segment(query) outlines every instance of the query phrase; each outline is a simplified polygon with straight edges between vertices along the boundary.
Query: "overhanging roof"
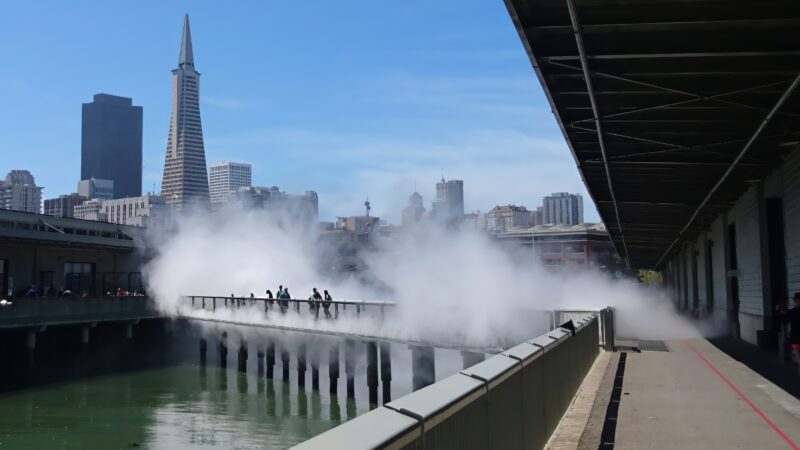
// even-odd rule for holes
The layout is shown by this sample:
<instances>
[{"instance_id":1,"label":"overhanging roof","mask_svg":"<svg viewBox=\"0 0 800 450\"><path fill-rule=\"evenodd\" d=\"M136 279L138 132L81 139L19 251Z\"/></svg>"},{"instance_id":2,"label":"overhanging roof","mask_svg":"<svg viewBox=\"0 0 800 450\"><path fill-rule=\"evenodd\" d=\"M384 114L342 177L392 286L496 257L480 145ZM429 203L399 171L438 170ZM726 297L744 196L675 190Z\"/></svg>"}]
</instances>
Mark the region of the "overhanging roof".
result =
<instances>
[{"instance_id":1,"label":"overhanging roof","mask_svg":"<svg viewBox=\"0 0 800 450\"><path fill-rule=\"evenodd\" d=\"M633 267L647 268L661 266L668 255L705 228L721 212L727 210L752 181L762 179L800 140L800 95L795 88L800 84L800 1L519 0L506 0L507 7L574 157L583 180L621 256L627 258Z\"/></svg>"}]
</instances>

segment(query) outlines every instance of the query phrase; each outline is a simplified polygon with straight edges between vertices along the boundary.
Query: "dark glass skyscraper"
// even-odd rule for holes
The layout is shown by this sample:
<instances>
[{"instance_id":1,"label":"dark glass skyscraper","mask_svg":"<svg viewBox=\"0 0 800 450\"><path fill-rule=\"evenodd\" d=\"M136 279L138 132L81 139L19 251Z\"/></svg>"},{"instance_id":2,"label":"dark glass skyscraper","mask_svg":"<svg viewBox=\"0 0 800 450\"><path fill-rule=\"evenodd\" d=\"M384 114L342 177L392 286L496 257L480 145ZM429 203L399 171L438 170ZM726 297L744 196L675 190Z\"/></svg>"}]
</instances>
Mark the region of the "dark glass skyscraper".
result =
<instances>
[{"instance_id":1,"label":"dark glass skyscraper","mask_svg":"<svg viewBox=\"0 0 800 450\"><path fill-rule=\"evenodd\" d=\"M105 179L114 181L114 197L119 198L142 196L142 130L143 110L141 106L133 106L131 98L121 97L105 94L96 94L92 103L83 103L82 111L81 179Z\"/></svg>"}]
</instances>

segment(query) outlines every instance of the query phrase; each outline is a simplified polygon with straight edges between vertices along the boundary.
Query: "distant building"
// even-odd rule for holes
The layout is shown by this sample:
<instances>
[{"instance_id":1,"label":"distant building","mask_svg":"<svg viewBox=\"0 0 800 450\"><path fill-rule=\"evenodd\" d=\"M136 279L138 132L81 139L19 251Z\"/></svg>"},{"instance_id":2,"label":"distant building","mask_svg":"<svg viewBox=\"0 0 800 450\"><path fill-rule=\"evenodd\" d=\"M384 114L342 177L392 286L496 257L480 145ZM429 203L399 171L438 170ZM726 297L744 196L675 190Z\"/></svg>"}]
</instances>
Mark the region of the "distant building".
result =
<instances>
[{"instance_id":1,"label":"distant building","mask_svg":"<svg viewBox=\"0 0 800 450\"><path fill-rule=\"evenodd\" d=\"M133 106L131 98L122 97L105 94L96 94L92 103L84 103L82 109L81 164L81 180L93 179L113 180L116 198L138 196L142 194L142 147L143 111L141 106Z\"/></svg>"},{"instance_id":2,"label":"distant building","mask_svg":"<svg viewBox=\"0 0 800 450\"><path fill-rule=\"evenodd\" d=\"M110 200L114 198L114 181L101 179L89 178L91 179L82 180L78 182L77 193L82 196L91 199L95 198L103 200Z\"/></svg>"},{"instance_id":3,"label":"distant building","mask_svg":"<svg viewBox=\"0 0 800 450\"><path fill-rule=\"evenodd\" d=\"M464 213L464 192L462 180L445 180L443 177L440 182L436 184L436 200L432 205L432 216L439 219L448 220L460 220Z\"/></svg>"},{"instance_id":4,"label":"distant building","mask_svg":"<svg viewBox=\"0 0 800 450\"><path fill-rule=\"evenodd\" d=\"M532 220L531 212L527 210L524 206L507 205L497 206L488 213L484 214L479 214L476 220L476 227L494 233L502 233L517 228L530 228L532 225Z\"/></svg>"},{"instance_id":5,"label":"distant building","mask_svg":"<svg viewBox=\"0 0 800 450\"><path fill-rule=\"evenodd\" d=\"M200 74L195 70L188 15L184 20L178 67L172 71L172 109L161 189L161 195L168 204L174 204L179 211L189 203L209 204L208 172L207 174L199 102L199 94Z\"/></svg>"},{"instance_id":6,"label":"distant building","mask_svg":"<svg viewBox=\"0 0 800 450\"><path fill-rule=\"evenodd\" d=\"M105 222L107 221L107 217L103 210L103 201L98 199L89 199L78 205L75 205L73 209L73 218L78 219Z\"/></svg>"},{"instance_id":7,"label":"distant building","mask_svg":"<svg viewBox=\"0 0 800 450\"><path fill-rule=\"evenodd\" d=\"M163 225L167 225L171 219L171 207L167 205L165 201L162 197L154 195L143 195L145 196L118 199L102 201L102 208L108 222L117 224L142 227L149 227Z\"/></svg>"},{"instance_id":8,"label":"distant building","mask_svg":"<svg viewBox=\"0 0 800 450\"><path fill-rule=\"evenodd\" d=\"M49 199L44 199L44 214L46 215L65 218L74 218L74 207L80 205L89 198L75 193L66 195L61 195L57 198Z\"/></svg>"},{"instance_id":9,"label":"distant building","mask_svg":"<svg viewBox=\"0 0 800 450\"><path fill-rule=\"evenodd\" d=\"M419 193L415 192L409 196L409 203L407 207L402 210L402 225L405 227L413 225L417 223L422 219L425 212L426 211L424 207L423 198Z\"/></svg>"},{"instance_id":10,"label":"distant building","mask_svg":"<svg viewBox=\"0 0 800 450\"><path fill-rule=\"evenodd\" d=\"M544 219L544 224L555 225L574 225L583 223L583 202L581 194L572 194L565 192L554 193L549 196L544 197L543 203Z\"/></svg>"},{"instance_id":11,"label":"distant building","mask_svg":"<svg viewBox=\"0 0 800 450\"><path fill-rule=\"evenodd\" d=\"M335 229L344 230L358 234L368 234L377 228L380 222L379 217L367 216L350 216L348 217L338 217L335 225Z\"/></svg>"},{"instance_id":12,"label":"distant building","mask_svg":"<svg viewBox=\"0 0 800 450\"><path fill-rule=\"evenodd\" d=\"M7 175L4 181L0 182L0 209L12 210L39 213L41 212L42 196L42 187L37 187L33 176L28 170L11 170Z\"/></svg>"},{"instance_id":13,"label":"distant building","mask_svg":"<svg viewBox=\"0 0 800 450\"><path fill-rule=\"evenodd\" d=\"M520 228L497 234L496 239L512 247L521 247L525 249L524 253L530 255L546 267L558 269L569 267L575 268L592 267L607 270L617 265L616 254L608 233L603 224L583 224L575 225L547 225L537 226L525 229Z\"/></svg>"},{"instance_id":14,"label":"distant building","mask_svg":"<svg viewBox=\"0 0 800 450\"><path fill-rule=\"evenodd\" d=\"M531 217L531 223L533 226L542 225L544 224L544 209L542 206L538 206L535 211L530 211Z\"/></svg>"},{"instance_id":15,"label":"distant building","mask_svg":"<svg viewBox=\"0 0 800 450\"><path fill-rule=\"evenodd\" d=\"M319 206L318 194L314 190L305 191L304 194L288 194L282 191L276 186L268 187L250 186L248 187L240 187L234 194L231 199L241 203L248 207L261 208L272 211L279 211L290 214L297 216L296 217L315 221L318 216Z\"/></svg>"},{"instance_id":16,"label":"distant building","mask_svg":"<svg viewBox=\"0 0 800 450\"><path fill-rule=\"evenodd\" d=\"M224 161L210 165L209 179L210 199L210 203L220 203L229 201L238 189L244 187L250 187L252 178L252 166L249 164Z\"/></svg>"}]
</instances>

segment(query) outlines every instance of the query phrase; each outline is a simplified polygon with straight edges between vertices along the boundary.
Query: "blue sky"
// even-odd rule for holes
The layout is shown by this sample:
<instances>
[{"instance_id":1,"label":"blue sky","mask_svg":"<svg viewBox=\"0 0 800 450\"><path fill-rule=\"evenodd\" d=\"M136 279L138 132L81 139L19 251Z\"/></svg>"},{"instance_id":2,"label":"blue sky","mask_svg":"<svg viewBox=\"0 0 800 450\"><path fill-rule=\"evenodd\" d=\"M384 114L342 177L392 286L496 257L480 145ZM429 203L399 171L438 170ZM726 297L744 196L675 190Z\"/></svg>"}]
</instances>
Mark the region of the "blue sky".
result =
<instances>
[{"instance_id":1,"label":"blue sky","mask_svg":"<svg viewBox=\"0 0 800 450\"><path fill-rule=\"evenodd\" d=\"M541 205L541 196L556 191L586 192L577 170L505 8L502 0L454 0L385 2L312 0L301 2L255 1L250 2L152 1L122 2L81 1L17 2L5 5L0 20L0 156L0 172L22 167L31 170L48 197L73 191L80 174L80 135L81 105L100 92L131 97L144 108L144 190L159 190L170 112L170 71L177 63L183 13L190 14L196 66L201 76L201 108L208 163L229 160L252 163L254 185L277 185L288 192L318 191L322 218L361 213L364 198L372 200L373 212L395 222L416 184L428 207L443 169L445 177L465 180L466 209L486 211L497 204ZM587 220L598 220L588 196L585 200Z\"/></svg>"}]
</instances>

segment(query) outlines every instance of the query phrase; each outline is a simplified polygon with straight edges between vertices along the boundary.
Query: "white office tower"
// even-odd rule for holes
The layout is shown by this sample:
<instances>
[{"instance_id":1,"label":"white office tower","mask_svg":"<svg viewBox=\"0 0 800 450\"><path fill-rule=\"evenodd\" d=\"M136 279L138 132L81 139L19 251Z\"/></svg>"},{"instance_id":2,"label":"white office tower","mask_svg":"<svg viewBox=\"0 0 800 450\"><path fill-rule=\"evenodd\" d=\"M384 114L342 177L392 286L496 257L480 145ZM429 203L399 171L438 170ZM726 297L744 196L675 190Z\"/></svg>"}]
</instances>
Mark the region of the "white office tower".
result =
<instances>
[{"instance_id":1,"label":"white office tower","mask_svg":"<svg viewBox=\"0 0 800 450\"><path fill-rule=\"evenodd\" d=\"M252 180L252 166L249 164L224 161L210 165L210 199L211 203L220 203L227 202L234 198L236 192L242 187L250 187Z\"/></svg>"}]
</instances>

